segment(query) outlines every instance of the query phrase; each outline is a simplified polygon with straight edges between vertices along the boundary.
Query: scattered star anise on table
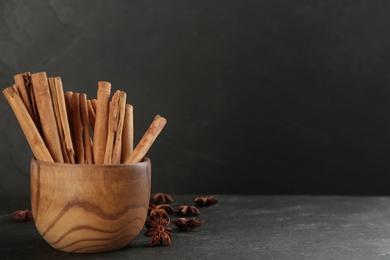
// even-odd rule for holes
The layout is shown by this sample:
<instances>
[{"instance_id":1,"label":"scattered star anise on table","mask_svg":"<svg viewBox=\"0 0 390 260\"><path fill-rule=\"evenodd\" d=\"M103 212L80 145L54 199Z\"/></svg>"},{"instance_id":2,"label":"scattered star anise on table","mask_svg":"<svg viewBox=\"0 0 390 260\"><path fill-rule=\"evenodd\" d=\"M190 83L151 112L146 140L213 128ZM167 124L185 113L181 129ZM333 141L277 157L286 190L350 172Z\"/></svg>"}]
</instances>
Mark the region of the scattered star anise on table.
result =
<instances>
[{"instance_id":1,"label":"scattered star anise on table","mask_svg":"<svg viewBox=\"0 0 390 260\"><path fill-rule=\"evenodd\" d=\"M169 203L174 201L170 195L166 193L156 193L151 195L148 211L148 220L145 221L145 225L147 229L144 233L145 236L152 237L151 246L154 246L159 244L166 245L171 245L171 238L172 230L169 226L171 220L170 219L169 214L175 213L179 216L188 216L193 218L180 217L176 220L172 220L172 224L176 226L179 230L188 231L197 228L203 224L204 220L200 221L196 220L194 216L200 215L200 210L196 207L206 207L214 205L219 201L216 196L201 196L194 199L194 205L182 205L175 210Z\"/></svg>"},{"instance_id":2,"label":"scattered star anise on table","mask_svg":"<svg viewBox=\"0 0 390 260\"><path fill-rule=\"evenodd\" d=\"M155 209L150 212L149 218L145 223L147 229L144 233L145 236L152 237L151 246L155 246L156 244L160 243L164 245L170 245L171 243L171 235L172 229L168 226L170 222L170 219L166 211L162 209Z\"/></svg>"},{"instance_id":3,"label":"scattered star anise on table","mask_svg":"<svg viewBox=\"0 0 390 260\"><path fill-rule=\"evenodd\" d=\"M151 194L150 202L154 204L168 204L174 201L172 197L169 194L165 193L156 193L152 195Z\"/></svg>"},{"instance_id":4,"label":"scattered star anise on table","mask_svg":"<svg viewBox=\"0 0 390 260\"><path fill-rule=\"evenodd\" d=\"M214 205L218 202L218 199L214 196L205 196L201 197L196 197L194 200L194 204L195 202L196 206L202 207L206 207Z\"/></svg>"},{"instance_id":5,"label":"scattered star anise on table","mask_svg":"<svg viewBox=\"0 0 390 260\"><path fill-rule=\"evenodd\" d=\"M31 211L27 209L23 210L18 210L13 212L12 215L16 220L23 221L27 221L29 219L33 219L33 216Z\"/></svg>"},{"instance_id":6,"label":"scattered star anise on table","mask_svg":"<svg viewBox=\"0 0 390 260\"><path fill-rule=\"evenodd\" d=\"M182 216L196 216L200 214L200 212L195 206L183 205L177 208L179 209L176 210L176 214Z\"/></svg>"},{"instance_id":7,"label":"scattered star anise on table","mask_svg":"<svg viewBox=\"0 0 390 260\"><path fill-rule=\"evenodd\" d=\"M190 229L193 229L198 227L204 223L204 221L198 221L194 218L188 219L184 218L180 218L176 220L172 220L172 223L178 227L180 229L186 231Z\"/></svg>"}]
</instances>

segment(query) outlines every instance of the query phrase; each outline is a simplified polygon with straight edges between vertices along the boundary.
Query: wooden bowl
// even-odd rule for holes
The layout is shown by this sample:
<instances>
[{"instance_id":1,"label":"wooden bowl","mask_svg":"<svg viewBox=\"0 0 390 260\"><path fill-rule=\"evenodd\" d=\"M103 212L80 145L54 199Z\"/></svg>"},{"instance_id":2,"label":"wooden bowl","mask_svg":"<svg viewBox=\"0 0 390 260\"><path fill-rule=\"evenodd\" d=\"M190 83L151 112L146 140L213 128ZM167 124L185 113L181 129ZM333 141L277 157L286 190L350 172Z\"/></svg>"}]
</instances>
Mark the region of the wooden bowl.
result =
<instances>
[{"instance_id":1,"label":"wooden bowl","mask_svg":"<svg viewBox=\"0 0 390 260\"><path fill-rule=\"evenodd\" d=\"M90 165L51 163L39 161L33 158L31 162L31 203L34 222L43 239L54 248L66 252L88 253L110 251L125 247L130 244L143 228L147 214L150 196L151 178L151 162L147 157L141 163L109 165Z\"/></svg>"}]
</instances>

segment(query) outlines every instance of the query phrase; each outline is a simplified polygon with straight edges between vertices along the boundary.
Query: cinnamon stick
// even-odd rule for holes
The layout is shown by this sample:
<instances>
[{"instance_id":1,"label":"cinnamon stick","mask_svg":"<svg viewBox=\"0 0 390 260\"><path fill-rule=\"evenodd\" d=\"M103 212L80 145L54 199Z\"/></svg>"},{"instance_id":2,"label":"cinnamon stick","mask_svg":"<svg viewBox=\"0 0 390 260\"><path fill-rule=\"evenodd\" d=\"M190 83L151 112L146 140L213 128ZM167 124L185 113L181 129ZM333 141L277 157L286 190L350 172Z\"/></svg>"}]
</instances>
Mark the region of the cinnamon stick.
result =
<instances>
[{"instance_id":1,"label":"cinnamon stick","mask_svg":"<svg viewBox=\"0 0 390 260\"><path fill-rule=\"evenodd\" d=\"M129 104L126 104L124 121L122 137L122 162L126 162L125 161L130 155L133 151L134 143L134 127L133 110L133 106Z\"/></svg>"},{"instance_id":2,"label":"cinnamon stick","mask_svg":"<svg viewBox=\"0 0 390 260\"><path fill-rule=\"evenodd\" d=\"M85 155L85 163L88 164L92 164L93 162L92 146L91 141L91 137L89 124L88 113L87 101L87 97L85 93L81 93L79 97L80 101L80 106L81 118L83 129L83 139Z\"/></svg>"},{"instance_id":3,"label":"cinnamon stick","mask_svg":"<svg viewBox=\"0 0 390 260\"><path fill-rule=\"evenodd\" d=\"M55 81L54 83L54 78L47 78L52 101L53 107L53 109L57 125L57 129L59 137L61 147L62 151L62 156L64 161L67 162L66 154L66 150L64 145L65 141L64 138L64 134L61 122L61 118L59 112L59 108L56 90Z\"/></svg>"},{"instance_id":4,"label":"cinnamon stick","mask_svg":"<svg viewBox=\"0 0 390 260\"><path fill-rule=\"evenodd\" d=\"M31 102L30 98L29 91L27 88L25 78L26 77L32 75L28 72L27 72L15 75L14 76L14 80L16 87L17 90L23 102L31 117L33 118L34 114L32 109Z\"/></svg>"},{"instance_id":5,"label":"cinnamon stick","mask_svg":"<svg viewBox=\"0 0 390 260\"><path fill-rule=\"evenodd\" d=\"M119 116L119 95L120 91L119 90L114 93L114 94L110 103L109 111L108 124L107 137L105 151L104 160L104 164L111 164L112 160L112 155L115 138Z\"/></svg>"},{"instance_id":6,"label":"cinnamon stick","mask_svg":"<svg viewBox=\"0 0 390 260\"><path fill-rule=\"evenodd\" d=\"M65 98L62 82L60 77L48 78L48 80L50 89L53 102L53 106L57 121L58 130L62 149L65 163L69 163L74 164L75 162L74 158L75 154L69 124Z\"/></svg>"},{"instance_id":7,"label":"cinnamon stick","mask_svg":"<svg viewBox=\"0 0 390 260\"><path fill-rule=\"evenodd\" d=\"M92 129L94 129L95 121L95 116L96 116L94 108L93 108L91 100L87 100L87 104L88 114L89 121L91 125Z\"/></svg>"},{"instance_id":8,"label":"cinnamon stick","mask_svg":"<svg viewBox=\"0 0 390 260\"><path fill-rule=\"evenodd\" d=\"M17 91L18 91L26 107L33 120L36 125L39 132L42 136L42 130L40 125L39 116L37 109L34 95L33 90L31 84L31 74L30 72L26 72L20 74L14 75L14 79Z\"/></svg>"},{"instance_id":9,"label":"cinnamon stick","mask_svg":"<svg viewBox=\"0 0 390 260\"><path fill-rule=\"evenodd\" d=\"M111 84L108 82L102 81L98 82L97 103L95 122L93 142L93 152L94 160L95 164L103 164L104 160L106 144L107 136L108 119L109 107L111 91Z\"/></svg>"},{"instance_id":10,"label":"cinnamon stick","mask_svg":"<svg viewBox=\"0 0 390 260\"><path fill-rule=\"evenodd\" d=\"M134 150L130 155L125 161L125 163L134 163L139 162L143 159L155 140L162 130L167 122L167 120L159 115L156 115L156 116L150 126L147 130Z\"/></svg>"},{"instance_id":11,"label":"cinnamon stick","mask_svg":"<svg viewBox=\"0 0 390 260\"><path fill-rule=\"evenodd\" d=\"M54 162L51 156L49 151L46 146L44 141L41 136L29 112L25 106L23 101L19 95L17 91L17 87L15 86L13 87L8 87L2 91L6 99L10 105L17 119L24 134L35 157L37 159L40 161L50 162Z\"/></svg>"},{"instance_id":12,"label":"cinnamon stick","mask_svg":"<svg viewBox=\"0 0 390 260\"><path fill-rule=\"evenodd\" d=\"M54 161L54 162L58 162L63 163L63 158L62 154L60 141L57 129L57 126L53 109L53 106L49 89L47 78L45 72L39 72L31 75L32 85L35 97L37 107L40 118L41 125L43 134L43 138L48 149Z\"/></svg>"},{"instance_id":13,"label":"cinnamon stick","mask_svg":"<svg viewBox=\"0 0 390 260\"><path fill-rule=\"evenodd\" d=\"M74 130L73 116L73 112L71 106L71 101L73 93L72 91L68 91L64 94L65 100L66 109L68 117L69 129L71 134L71 138L73 146L74 147L75 147ZM75 154L75 149L74 152Z\"/></svg>"},{"instance_id":14,"label":"cinnamon stick","mask_svg":"<svg viewBox=\"0 0 390 260\"><path fill-rule=\"evenodd\" d=\"M61 78L57 77L53 79L55 79L55 83L57 90L57 95L59 107L59 111L61 120L61 122L64 134L65 145L67 162L70 163L74 164L75 162L74 156L75 156L71 131L70 127L68 114L66 106L66 102L63 88Z\"/></svg>"},{"instance_id":15,"label":"cinnamon stick","mask_svg":"<svg viewBox=\"0 0 390 260\"><path fill-rule=\"evenodd\" d=\"M97 99L92 99L91 102L93 108L96 114L97 106Z\"/></svg>"},{"instance_id":16,"label":"cinnamon stick","mask_svg":"<svg viewBox=\"0 0 390 260\"><path fill-rule=\"evenodd\" d=\"M63 95L65 96L66 104L68 104L70 107L71 101L71 100L73 93L72 91L68 91Z\"/></svg>"},{"instance_id":17,"label":"cinnamon stick","mask_svg":"<svg viewBox=\"0 0 390 260\"><path fill-rule=\"evenodd\" d=\"M125 113L126 101L127 94L123 91L119 91L118 112L118 119L116 129L115 138L112 155L112 159L111 163L113 164L117 164L121 163L122 143L122 138L124 122Z\"/></svg>"},{"instance_id":18,"label":"cinnamon stick","mask_svg":"<svg viewBox=\"0 0 390 260\"><path fill-rule=\"evenodd\" d=\"M83 138L83 127L81 119L80 108L79 93L76 92L72 94L71 103L71 107L73 119L74 133L74 139L75 153L76 163L83 164L85 163L84 147Z\"/></svg>"}]
</instances>

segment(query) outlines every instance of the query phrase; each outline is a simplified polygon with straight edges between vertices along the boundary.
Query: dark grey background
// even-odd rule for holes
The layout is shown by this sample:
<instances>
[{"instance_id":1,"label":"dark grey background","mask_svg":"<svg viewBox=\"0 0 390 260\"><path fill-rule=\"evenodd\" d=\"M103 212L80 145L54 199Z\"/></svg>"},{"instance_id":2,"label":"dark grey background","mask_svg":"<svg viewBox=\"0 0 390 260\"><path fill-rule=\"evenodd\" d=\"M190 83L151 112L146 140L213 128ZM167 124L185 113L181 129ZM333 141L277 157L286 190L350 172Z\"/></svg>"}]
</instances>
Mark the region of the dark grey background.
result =
<instances>
[{"instance_id":1,"label":"dark grey background","mask_svg":"<svg viewBox=\"0 0 390 260\"><path fill-rule=\"evenodd\" d=\"M125 90L128 95L128 101L135 106L135 137L137 142L157 113L168 119L168 123L148 154L153 164L152 192L161 191L172 193L299 194L390 194L390 3L386 1L343 0L321 1L286 0L274 1L233 1L229 0L209 1L0 1L0 86L4 88L12 84L13 75L26 71L35 72L46 71L49 76L61 76L65 90L84 92L91 98L96 97L97 82L101 80L111 81L114 90ZM28 197L29 193L29 164L32 153L5 98L1 97L0 134L0 196Z\"/></svg>"}]
</instances>

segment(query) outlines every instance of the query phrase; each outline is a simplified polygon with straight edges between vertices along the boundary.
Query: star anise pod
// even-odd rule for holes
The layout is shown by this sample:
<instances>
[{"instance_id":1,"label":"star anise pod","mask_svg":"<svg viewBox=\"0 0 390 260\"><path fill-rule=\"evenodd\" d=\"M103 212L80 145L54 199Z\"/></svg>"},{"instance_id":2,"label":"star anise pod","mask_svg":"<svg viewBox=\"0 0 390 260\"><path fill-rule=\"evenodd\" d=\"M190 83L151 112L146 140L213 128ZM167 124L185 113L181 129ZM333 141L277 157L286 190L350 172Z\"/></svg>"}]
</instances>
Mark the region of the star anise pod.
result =
<instances>
[{"instance_id":1,"label":"star anise pod","mask_svg":"<svg viewBox=\"0 0 390 260\"><path fill-rule=\"evenodd\" d=\"M198 221L194 218L188 219L184 218L180 218L176 220L172 220L172 223L178 227L179 229L187 231L187 230L196 228L203 224L205 222L203 221Z\"/></svg>"},{"instance_id":2,"label":"star anise pod","mask_svg":"<svg viewBox=\"0 0 390 260\"><path fill-rule=\"evenodd\" d=\"M196 216L200 214L200 212L195 206L183 205L176 210L177 215L186 216Z\"/></svg>"},{"instance_id":3,"label":"star anise pod","mask_svg":"<svg viewBox=\"0 0 390 260\"><path fill-rule=\"evenodd\" d=\"M174 208L171 205L167 204L159 204L161 205L157 205L156 204L155 209L163 209L169 214L171 214L175 212Z\"/></svg>"},{"instance_id":4,"label":"star anise pod","mask_svg":"<svg viewBox=\"0 0 390 260\"><path fill-rule=\"evenodd\" d=\"M168 220L170 219L168 213L163 209L156 209L158 208L151 210L149 215L150 219L155 219L153 220L160 219L168 219Z\"/></svg>"},{"instance_id":5,"label":"star anise pod","mask_svg":"<svg viewBox=\"0 0 390 260\"><path fill-rule=\"evenodd\" d=\"M29 219L33 219L32 212L30 210L26 209L24 210L18 210L13 212L12 215L14 218L20 221L27 221Z\"/></svg>"},{"instance_id":6,"label":"star anise pod","mask_svg":"<svg viewBox=\"0 0 390 260\"><path fill-rule=\"evenodd\" d=\"M205 196L201 197L196 197L194 200L196 206L202 207L206 207L214 205L218 202L218 199L214 196Z\"/></svg>"},{"instance_id":7,"label":"star anise pod","mask_svg":"<svg viewBox=\"0 0 390 260\"><path fill-rule=\"evenodd\" d=\"M149 216L152 210L156 209L156 205L151 203L150 202L148 209L148 214L147 212L148 216Z\"/></svg>"},{"instance_id":8,"label":"star anise pod","mask_svg":"<svg viewBox=\"0 0 390 260\"><path fill-rule=\"evenodd\" d=\"M173 199L169 194L165 193L156 193L152 195L150 201L151 199L151 203L156 204L167 204L173 202Z\"/></svg>"},{"instance_id":9,"label":"star anise pod","mask_svg":"<svg viewBox=\"0 0 390 260\"><path fill-rule=\"evenodd\" d=\"M159 243L160 243L164 245L170 245L171 243L171 235L172 229L168 227L169 223L170 223L170 219L166 211L162 209L154 209L156 210L152 210L149 216L150 219L146 220L145 224L147 228L147 229L144 233L145 236L152 237L152 240L150 245L153 246Z\"/></svg>"}]
</instances>

